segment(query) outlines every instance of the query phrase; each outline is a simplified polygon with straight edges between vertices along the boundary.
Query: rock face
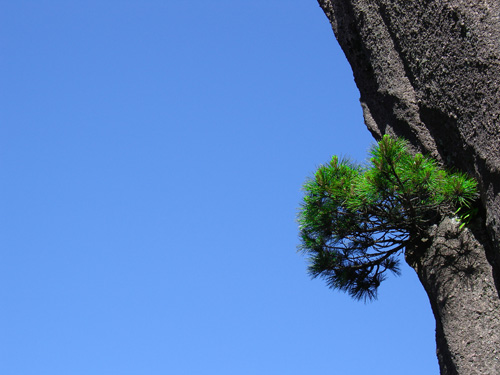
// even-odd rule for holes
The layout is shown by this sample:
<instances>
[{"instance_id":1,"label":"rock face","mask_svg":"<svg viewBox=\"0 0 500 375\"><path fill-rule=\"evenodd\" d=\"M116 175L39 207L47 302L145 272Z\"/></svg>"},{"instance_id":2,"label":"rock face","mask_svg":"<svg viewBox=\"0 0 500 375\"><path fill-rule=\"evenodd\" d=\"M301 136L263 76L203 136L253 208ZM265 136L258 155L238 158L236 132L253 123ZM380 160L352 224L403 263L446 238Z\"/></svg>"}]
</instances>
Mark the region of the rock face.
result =
<instances>
[{"instance_id":1,"label":"rock face","mask_svg":"<svg viewBox=\"0 0 500 375\"><path fill-rule=\"evenodd\" d=\"M456 219L444 218L440 223L429 229L429 240L406 250L406 260L415 269L422 284L428 295L436 321L437 354L442 374L500 374L500 301L494 284L490 265L484 255L484 248L472 231L467 228L460 230L460 224Z\"/></svg>"},{"instance_id":2,"label":"rock face","mask_svg":"<svg viewBox=\"0 0 500 375\"><path fill-rule=\"evenodd\" d=\"M467 172L479 181L481 199L479 239L482 250L476 253L489 266L482 271L492 274L495 281L491 281L496 291L495 299L500 297L500 0L318 0L330 22L338 41L352 67L355 81L358 87L366 125L378 141L384 133L404 137L418 150L433 156L446 166ZM442 310L435 308L434 296L426 286L437 321L437 342L442 374L468 374L489 372L462 371L457 363L446 367L445 361L454 361L452 356L459 353L444 354L451 349L444 346L452 337L445 338L439 328ZM449 290L442 290L441 294L454 293L462 286L452 282ZM490 345L496 345L497 354L500 344L498 340ZM500 311L495 311L496 319L500 319ZM467 332L454 333L467 336Z\"/></svg>"}]
</instances>

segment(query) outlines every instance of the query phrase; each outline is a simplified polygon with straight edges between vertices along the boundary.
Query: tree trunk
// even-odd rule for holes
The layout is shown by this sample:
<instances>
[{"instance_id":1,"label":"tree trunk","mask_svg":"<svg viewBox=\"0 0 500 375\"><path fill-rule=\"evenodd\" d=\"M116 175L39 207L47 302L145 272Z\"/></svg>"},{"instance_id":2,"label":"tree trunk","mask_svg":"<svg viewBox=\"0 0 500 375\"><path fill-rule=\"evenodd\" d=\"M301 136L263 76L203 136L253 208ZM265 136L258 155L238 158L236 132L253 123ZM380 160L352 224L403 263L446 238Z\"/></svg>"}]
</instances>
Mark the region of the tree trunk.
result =
<instances>
[{"instance_id":1,"label":"tree trunk","mask_svg":"<svg viewBox=\"0 0 500 375\"><path fill-rule=\"evenodd\" d=\"M428 239L418 240L419 245L406 249L406 260L416 272L428 295L436 321L437 354L442 374L500 374L500 320L498 316L500 309L500 300L494 285L491 267L485 256L484 248L473 233L468 228L460 229L457 219L445 218L441 223L430 228Z\"/></svg>"},{"instance_id":2,"label":"tree trunk","mask_svg":"<svg viewBox=\"0 0 500 375\"><path fill-rule=\"evenodd\" d=\"M437 324L438 357L443 374L500 374L498 363L499 341L493 330L499 331L500 265L500 0L317 0L329 19L339 43L352 67L355 81L358 87L366 125L378 141L384 134L400 136L408 140L414 149L432 155L445 166L468 172L478 180L481 198L478 229L474 231L482 235L476 237L468 230L458 234L449 220L437 227L428 250L418 261L410 254L414 266L429 296ZM468 279L453 273L456 268L462 269L468 260L457 255L455 262L449 262L449 251L459 254L470 251L479 266ZM489 358L489 362L484 364L479 364Z\"/></svg>"}]
</instances>

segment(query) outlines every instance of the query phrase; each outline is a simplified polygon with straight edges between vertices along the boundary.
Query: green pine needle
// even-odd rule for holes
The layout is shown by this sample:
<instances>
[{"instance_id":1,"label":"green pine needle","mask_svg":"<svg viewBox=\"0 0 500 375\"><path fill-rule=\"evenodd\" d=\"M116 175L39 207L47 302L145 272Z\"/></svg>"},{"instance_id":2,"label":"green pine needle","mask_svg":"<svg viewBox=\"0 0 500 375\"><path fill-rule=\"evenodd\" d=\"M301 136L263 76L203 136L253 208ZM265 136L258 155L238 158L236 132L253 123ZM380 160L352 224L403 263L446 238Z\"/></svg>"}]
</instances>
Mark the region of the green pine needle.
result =
<instances>
[{"instance_id":1,"label":"green pine needle","mask_svg":"<svg viewBox=\"0 0 500 375\"><path fill-rule=\"evenodd\" d=\"M309 273L314 277L325 278L329 287L347 292L354 298L367 300L376 298L377 289L388 271L399 275L399 255L410 241L416 238L444 215L458 215L464 227L478 211L472 208L472 203L477 197L477 182L461 173L452 173L443 169L432 159L421 154L411 155L406 140L384 136L380 142L371 149L370 165L362 166L334 156L329 163L319 167L313 177L304 184L305 195L299 215L301 250L310 257Z\"/></svg>"}]
</instances>

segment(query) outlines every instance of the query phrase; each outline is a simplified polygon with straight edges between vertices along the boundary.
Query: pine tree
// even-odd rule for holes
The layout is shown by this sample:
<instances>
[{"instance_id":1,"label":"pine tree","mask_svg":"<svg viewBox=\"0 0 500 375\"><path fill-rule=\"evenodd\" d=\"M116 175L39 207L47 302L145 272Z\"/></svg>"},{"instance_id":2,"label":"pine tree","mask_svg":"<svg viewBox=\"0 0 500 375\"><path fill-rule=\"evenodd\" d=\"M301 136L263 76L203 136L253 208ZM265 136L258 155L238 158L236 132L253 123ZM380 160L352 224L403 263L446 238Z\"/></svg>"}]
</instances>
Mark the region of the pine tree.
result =
<instances>
[{"instance_id":1,"label":"pine tree","mask_svg":"<svg viewBox=\"0 0 500 375\"><path fill-rule=\"evenodd\" d=\"M377 289L388 273L399 274L400 256L408 245L424 236L428 228L445 216L458 215L465 226L473 211L472 204L477 197L477 182L461 173L452 173L443 169L432 159L421 154L412 155L405 140L392 138L386 135L371 150L370 165L362 166L334 156L329 163L319 167L313 177L304 184L305 195L299 217L301 243L300 248L310 259L309 274L326 279L328 287L345 291L357 299L376 299Z\"/></svg>"}]
</instances>

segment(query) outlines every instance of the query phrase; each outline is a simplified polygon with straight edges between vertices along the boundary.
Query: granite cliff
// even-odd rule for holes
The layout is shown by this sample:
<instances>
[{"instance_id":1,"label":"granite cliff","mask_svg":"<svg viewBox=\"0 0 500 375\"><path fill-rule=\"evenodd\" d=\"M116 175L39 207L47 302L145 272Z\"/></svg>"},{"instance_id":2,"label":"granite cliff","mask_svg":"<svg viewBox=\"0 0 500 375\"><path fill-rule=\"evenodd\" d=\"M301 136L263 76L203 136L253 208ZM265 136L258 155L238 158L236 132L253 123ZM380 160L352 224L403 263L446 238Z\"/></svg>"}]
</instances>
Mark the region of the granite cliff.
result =
<instances>
[{"instance_id":1,"label":"granite cliff","mask_svg":"<svg viewBox=\"0 0 500 375\"><path fill-rule=\"evenodd\" d=\"M469 227L461 231L453 218L444 218L440 225L429 229L429 240L407 249L406 260L416 271L428 295L436 320L437 353L442 374L500 374L500 2L496 0L317 0L332 25L334 33L352 68L355 81L358 87L366 125L377 141L385 134L403 137L418 151L431 155L447 167L466 172L478 179L480 192L477 217Z\"/></svg>"}]
</instances>

